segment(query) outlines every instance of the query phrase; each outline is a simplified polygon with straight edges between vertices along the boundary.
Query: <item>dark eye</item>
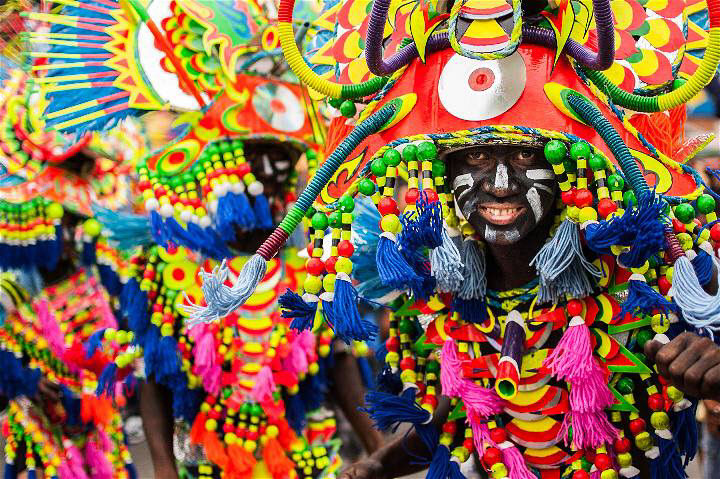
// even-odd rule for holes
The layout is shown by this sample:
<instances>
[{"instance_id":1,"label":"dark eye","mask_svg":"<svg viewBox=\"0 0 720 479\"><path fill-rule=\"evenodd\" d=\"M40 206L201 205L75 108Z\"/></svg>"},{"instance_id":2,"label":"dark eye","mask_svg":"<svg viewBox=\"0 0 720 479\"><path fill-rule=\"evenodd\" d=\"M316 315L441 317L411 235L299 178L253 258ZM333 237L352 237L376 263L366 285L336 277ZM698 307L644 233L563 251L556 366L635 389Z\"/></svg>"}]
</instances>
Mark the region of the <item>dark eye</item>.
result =
<instances>
[{"instance_id":1,"label":"dark eye","mask_svg":"<svg viewBox=\"0 0 720 479\"><path fill-rule=\"evenodd\" d=\"M521 162L526 164L533 161L534 160L536 155L534 151L529 149L525 149L523 150L522 150L518 153L516 158Z\"/></svg>"},{"instance_id":2,"label":"dark eye","mask_svg":"<svg viewBox=\"0 0 720 479\"><path fill-rule=\"evenodd\" d=\"M472 152L467 154L465 160L466 163L471 166L480 166L486 163L489 159L489 155L484 152L476 151L478 152Z\"/></svg>"}]
</instances>

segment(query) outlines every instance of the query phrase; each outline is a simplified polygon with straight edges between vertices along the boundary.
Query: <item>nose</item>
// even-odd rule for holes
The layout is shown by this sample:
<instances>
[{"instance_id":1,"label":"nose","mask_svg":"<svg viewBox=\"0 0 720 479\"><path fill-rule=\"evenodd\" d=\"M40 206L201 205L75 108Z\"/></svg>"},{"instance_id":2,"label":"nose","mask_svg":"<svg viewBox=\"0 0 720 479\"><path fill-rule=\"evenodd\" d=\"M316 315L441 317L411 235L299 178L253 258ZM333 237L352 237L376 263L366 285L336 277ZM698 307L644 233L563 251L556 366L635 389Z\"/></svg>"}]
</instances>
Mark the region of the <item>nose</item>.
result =
<instances>
[{"instance_id":1,"label":"nose","mask_svg":"<svg viewBox=\"0 0 720 479\"><path fill-rule=\"evenodd\" d=\"M494 177L491 180L490 175L484 179L481 186L484 192L498 198L503 198L511 196L518 192L518 185L510 178L508 166L505 162L499 161L497 164Z\"/></svg>"}]
</instances>

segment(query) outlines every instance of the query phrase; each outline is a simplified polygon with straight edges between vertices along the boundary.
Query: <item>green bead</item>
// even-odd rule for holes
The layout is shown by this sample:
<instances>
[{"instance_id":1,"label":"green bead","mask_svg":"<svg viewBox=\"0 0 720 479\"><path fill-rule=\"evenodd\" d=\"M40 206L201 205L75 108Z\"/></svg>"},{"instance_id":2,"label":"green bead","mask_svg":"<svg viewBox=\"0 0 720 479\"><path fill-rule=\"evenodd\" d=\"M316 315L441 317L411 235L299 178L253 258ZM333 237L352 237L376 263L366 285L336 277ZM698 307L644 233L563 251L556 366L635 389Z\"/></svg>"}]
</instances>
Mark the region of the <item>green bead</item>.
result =
<instances>
[{"instance_id":1,"label":"green bead","mask_svg":"<svg viewBox=\"0 0 720 479\"><path fill-rule=\"evenodd\" d=\"M318 212L313 215L311 220L312 226L315 230L320 230L324 231L328 226L329 223L328 218L325 214Z\"/></svg>"},{"instance_id":2,"label":"green bead","mask_svg":"<svg viewBox=\"0 0 720 479\"><path fill-rule=\"evenodd\" d=\"M433 142L429 141L423 141L418 146L418 158L422 161L428 160L432 160L436 158L438 153L437 148Z\"/></svg>"},{"instance_id":3,"label":"green bead","mask_svg":"<svg viewBox=\"0 0 720 479\"><path fill-rule=\"evenodd\" d=\"M230 142L225 141L221 141L219 144L219 149L220 153L222 153L231 152L232 148Z\"/></svg>"},{"instance_id":4,"label":"green bead","mask_svg":"<svg viewBox=\"0 0 720 479\"><path fill-rule=\"evenodd\" d=\"M243 414L249 414L251 410L251 404L246 402L247 403L243 403L240 408L240 413Z\"/></svg>"},{"instance_id":5,"label":"green bead","mask_svg":"<svg viewBox=\"0 0 720 479\"><path fill-rule=\"evenodd\" d=\"M253 403L251 408L250 413L251 416L260 417L263 413L263 409L261 405L257 403Z\"/></svg>"},{"instance_id":6,"label":"green bead","mask_svg":"<svg viewBox=\"0 0 720 479\"><path fill-rule=\"evenodd\" d=\"M647 329L642 329L637 333L636 340L637 343L640 348L644 348L644 347L647 342L648 341L652 339L654 335L653 335L652 331L651 331Z\"/></svg>"},{"instance_id":7,"label":"green bead","mask_svg":"<svg viewBox=\"0 0 720 479\"><path fill-rule=\"evenodd\" d=\"M402 160L401 154L396 150L391 148L386 151L383 156L383 160L386 165L394 167L400 164Z\"/></svg>"},{"instance_id":8,"label":"green bead","mask_svg":"<svg viewBox=\"0 0 720 479\"><path fill-rule=\"evenodd\" d=\"M305 215L307 218L311 218L315 215L316 211L316 209L312 206L310 206L306 212Z\"/></svg>"},{"instance_id":9,"label":"green bead","mask_svg":"<svg viewBox=\"0 0 720 479\"><path fill-rule=\"evenodd\" d=\"M630 190L623 192L623 203L625 208L629 208L632 205L637 205L637 201L634 192Z\"/></svg>"},{"instance_id":10,"label":"green bead","mask_svg":"<svg viewBox=\"0 0 720 479\"><path fill-rule=\"evenodd\" d=\"M342 219L341 212L339 211L335 211L330 214L328 220L329 218L330 225L334 227L341 227L342 225Z\"/></svg>"},{"instance_id":11,"label":"green bead","mask_svg":"<svg viewBox=\"0 0 720 479\"><path fill-rule=\"evenodd\" d=\"M429 373L433 373L438 374L440 371L440 365L438 361L429 361L426 365L426 372Z\"/></svg>"},{"instance_id":12,"label":"green bead","mask_svg":"<svg viewBox=\"0 0 720 479\"><path fill-rule=\"evenodd\" d=\"M408 144L402 151L402 155L403 159L407 162L416 160L417 158L418 150L417 146L413 144Z\"/></svg>"},{"instance_id":13,"label":"green bead","mask_svg":"<svg viewBox=\"0 0 720 479\"><path fill-rule=\"evenodd\" d=\"M687 224L691 222L695 218L696 214L695 210L692 205L688 203L684 203L676 206L675 205L674 212L676 218L683 223Z\"/></svg>"},{"instance_id":14,"label":"green bead","mask_svg":"<svg viewBox=\"0 0 720 479\"><path fill-rule=\"evenodd\" d=\"M356 114L357 110L355 103L349 100L345 100L340 106L339 110L342 115L348 118L352 117Z\"/></svg>"},{"instance_id":15,"label":"green bead","mask_svg":"<svg viewBox=\"0 0 720 479\"><path fill-rule=\"evenodd\" d=\"M587 142L583 141L579 141L571 145L570 152L570 156L575 160L582 158L588 159L592 154L592 150L590 146Z\"/></svg>"},{"instance_id":16,"label":"green bead","mask_svg":"<svg viewBox=\"0 0 720 479\"><path fill-rule=\"evenodd\" d=\"M354 209L355 204L354 203L354 199L349 195L343 195L339 200L340 208L341 206L341 211L346 212L348 213L353 211Z\"/></svg>"},{"instance_id":17,"label":"green bead","mask_svg":"<svg viewBox=\"0 0 720 479\"><path fill-rule=\"evenodd\" d=\"M707 214L715 211L715 205L716 207L715 199L711 196L707 194L702 194L697 200L696 204L698 211L702 214Z\"/></svg>"},{"instance_id":18,"label":"green bead","mask_svg":"<svg viewBox=\"0 0 720 479\"><path fill-rule=\"evenodd\" d=\"M599 155L595 154L590 157L588 161L589 167L594 171L598 171L604 169L606 165L605 158Z\"/></svg>"},{"instance_id":19,"label":"green bead","mask_svg":"<svg viewBox=\"0 0 720 479\"><path fill-rule=\"evenodd\" d=\"M385 163L382 158L377 158L372 161L371 166L371 170L374 175L378 177L385 176L387 168Z\"/></svg>"},{"instance_id":20,"label":"green bead","mask_svg":"<svg viewBox=\"0 0 720 479\"><path fill-rule=\"evenodd\" d=\"M563 162L565 170L568 173L575 173L577 170L577 163L571 159L567 159Z\"/></svg>"},{"instance_id":21,"label":"green bead","mask_svg":"<svg viewBox=\"0 0 720 479\"><path fill-rule=\"evenodd\" d=\"M370 196L374 194L376 190L376 187L374 182L368 178L365 178L360 181L358 185L358 189L360 193L366 196Z\"/></svg>"},{"instance_id":22,"label":"green bead","mask_svg":"<svg viewBox=\"0 0 720 479\"><path fill-rule=\"evenodd\" d=\"M624 187L624 179L620 175L612 174L607 177L608 188L612 191L621 191Z\"/></svg>"},{"instance_id":23,"label":"green bead","mask_svg":"<svg viewBox=\"0 0 720 479\"><path fill-rule=\"evenodd\" d=\"M558 140L552 140L545 144L544 153L547 160L552 164L559 164L563 162L567 154L567 147L562 141Z\"/></svg>"},{"instance_id":24,"label":"green bead","mask_svg":"<svg viewBox=\"0 0 720 479\"><path fill-rule=\"evenodd\" d=\"M441 177L445 175L446 171L446 166L444 162L440 160L435 160L432 164L432 173L434 177Z\"/></svg>"},{"instance_id":25,"label":"green bead","mask_svg":"<svg viewBox=\"0 0 720 479\"><path fill-rule=\"evenodd\" d=\"M402 334L412 334L414 330L412 322L408 319L404 318L399 321L399 332Z\"/></svg>"},{"instance_id":26,"label":"green bead","mask_svg":"<svg viewBox=\"0 0 720 479\"><path fill-rule=\"evenodd\" d=\"M232 393L232 389L228 387L227 387L223 389L223 395L224 399L228 399L231 395Z\"/></svg>"},{"instance_id":27,"label":"green bead","mask_svg":"<svg viewBox=\"0 0 720 479\"><path fill-rule=\"evenodd\" d=\"M241 140L235 139L236 140L232 140L231 145L232 150L242 149L243 148L243 144Z\"/></svg>"},{"instance_id":28,"label":"green bead","mask_svg":"<svg viewBox=\"0 0 720 479\"><path fill-rule=\"evenodd\" d=\"M344 100L340 98L333 98L328 101L329 105L333 107L334 108L339 109Z\"/></svg>"},{"instance_id":29,"label":"green bead","mask_svg":"<svg viewBox=\"0 0 720 479\"><path fill-rule=\"evenodd\" d=\"M624 377L619 380L616 385L616 389L619 393L624 395L632 393L634 389L634 383L632 379L628 377Z\"/></svg>"}]
</instances>

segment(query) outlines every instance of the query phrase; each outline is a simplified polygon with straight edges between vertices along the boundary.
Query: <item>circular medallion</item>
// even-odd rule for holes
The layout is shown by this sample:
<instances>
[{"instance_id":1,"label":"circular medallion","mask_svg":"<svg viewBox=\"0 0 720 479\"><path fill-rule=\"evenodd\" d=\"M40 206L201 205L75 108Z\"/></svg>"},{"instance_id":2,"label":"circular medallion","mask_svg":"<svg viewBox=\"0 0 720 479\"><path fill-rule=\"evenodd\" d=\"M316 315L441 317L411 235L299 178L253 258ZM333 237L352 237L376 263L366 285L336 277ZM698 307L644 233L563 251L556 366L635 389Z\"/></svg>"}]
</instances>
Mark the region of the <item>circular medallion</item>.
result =
<instances>
[{"instance_id":1,"label":"circular medallion","mask_svg":"<svg viewBox=\"0 0 720 479\"><path fill-rule=\"evenodd\" d=\"M287 132L294 132L300 130L304 124L305 118L303 107L300 101L293 92L286 86L267 82L256 87L253 93L252 104L256 114L273 128L280 131Z\"/></svg>"}]
</instances>

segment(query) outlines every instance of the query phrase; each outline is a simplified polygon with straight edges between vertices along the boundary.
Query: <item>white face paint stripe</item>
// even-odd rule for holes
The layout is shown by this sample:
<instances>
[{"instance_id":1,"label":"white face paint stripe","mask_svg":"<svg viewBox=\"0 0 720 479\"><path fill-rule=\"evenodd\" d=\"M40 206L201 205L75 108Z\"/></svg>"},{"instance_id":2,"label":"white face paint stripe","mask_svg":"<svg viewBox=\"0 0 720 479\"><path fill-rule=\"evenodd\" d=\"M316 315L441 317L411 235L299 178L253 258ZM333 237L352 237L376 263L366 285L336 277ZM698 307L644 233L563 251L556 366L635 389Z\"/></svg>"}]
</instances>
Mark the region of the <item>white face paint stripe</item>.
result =
<instances>
[{"instance_id":1,"label":"white face paint stripe","mask_svg":"<svg viewBox=\"0 0 720 479\"><path fill-rule=\"evenodd\" d=\"M497 189L508 189L508 181L509 181L507 168L504 163L499 163L497 167L496 172L494 186Z\"/></svg>"},{"instance_id":2,"label":"white face paint stripe","mask_svg":"<svg viewBox=\"0 0 720 479\"><path fill-rule=\"evenodd\" d=\"M552 188L549 187L545 185L539 183L535 183L534 182L533 187L547 192L548 193L552 194Z\"/></svg>"},{"instance_id":3,"label":"white face paint stripe","mask_svg":"<svg viewBox=\"0 0 720 479\"><path fill-rule=\"evenodd\" d=\"M513 229L508 231L498 231L489 225L486 225L485 232L485 237L486 241L491 242L495 242L499 236L506 241L511 243L519 240L520 235L517 229Z\"/></svg>"},{"instance_id":4,"label":"white face paint stripe","mask_svg":"<svg viewBox=\"0 0 720 479\"><path fill-rule=\"evenodd\" d=\"M474 181L471 173L467 173L458 176L454 179L453 184L453 189L456 190L463 186L469 187L457 196L458 201L460 199L468 193L472 191L472 188L474 184Z\"/></svg>"},{"instance_id":5,"label":"white face paint stripe","mask_svg":"<svg viewBox=\"0 0 720 479\"><path fill-rule=\"evenodd\" d=\"M273 174L273 170L269 159L267 155L268 154L263 154L262 158L264 171L267 176L269 176Z\"/></svg>"},{"instance_id":6,"label":"white face paint stripe","mask_svg":"<svg viewBox=\"0 0 720 479\"><path fill-rule=\"evenodd\" d=\"M536 223L542 217L543 211L539 194L535 187L531 187L526 194L526 197L535 217Z\"/></svg>"},{"instance_id":7,"label":"white face paint stripe","mask_svg":"<svg viewBox=\"0 0 720 479\"><path fill-rule=\"evenodd\" d=\"M549 169L532 169L525 172L525 173L528 178L532 180L541 180L554 179L555 175L553 171Z\"/></svg>"},{"instance_id":8,"label":"white face paint stripe","mask_svg":"<svg viewBox=\"0 0 720 479\"><path fill-rule=\"evenodd\" d=\"M497 231L490 226L491 225L486 225L485 229L485 233L484 235L486 240L491 243L496 241L496 237Z\"/></svg>"}]
</instances>

